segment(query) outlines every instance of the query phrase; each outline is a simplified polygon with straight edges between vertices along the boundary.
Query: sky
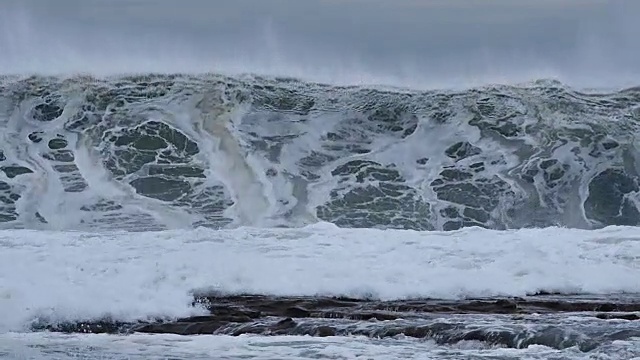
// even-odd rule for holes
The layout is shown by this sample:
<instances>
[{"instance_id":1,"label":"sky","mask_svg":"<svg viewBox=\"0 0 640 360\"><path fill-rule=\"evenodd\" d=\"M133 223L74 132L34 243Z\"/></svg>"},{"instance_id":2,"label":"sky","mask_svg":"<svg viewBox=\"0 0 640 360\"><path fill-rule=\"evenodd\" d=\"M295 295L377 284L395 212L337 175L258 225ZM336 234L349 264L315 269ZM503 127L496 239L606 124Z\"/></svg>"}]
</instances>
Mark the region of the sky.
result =
<instances>
[{"instance_id":1,"label":"sky","mask_svg":"<svg viewBox=\"0 0 640 360\"><path fill-rule=\"evenodd\" d=\"M253 73L299 77L315 81L351 84L371 83L415 87L454 87L487 83L516 83L551 77L581 87L635 86L640 84L640 28L636 17L640 12L640 1L628 0L1 0L0 5L0 73L42 73L65 74L82 72L100 75L137 72L200 72Z\"/></svg>"}]
</instances>

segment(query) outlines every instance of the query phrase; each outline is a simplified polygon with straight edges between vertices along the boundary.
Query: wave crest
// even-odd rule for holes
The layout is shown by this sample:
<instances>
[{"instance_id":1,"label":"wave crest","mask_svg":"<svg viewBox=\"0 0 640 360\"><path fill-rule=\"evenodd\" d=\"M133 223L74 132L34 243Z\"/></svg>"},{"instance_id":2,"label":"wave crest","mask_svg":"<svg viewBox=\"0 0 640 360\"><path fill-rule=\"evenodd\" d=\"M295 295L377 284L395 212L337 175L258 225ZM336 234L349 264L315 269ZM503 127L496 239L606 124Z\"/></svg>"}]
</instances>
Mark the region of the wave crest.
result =
<instances>
[{"instance_id":1,"label":"wave crest","mask_svg":"<svg viewBox=\"0 0 640 360\"><path fill-rule=\"evenodd\" d=\"M640 154L637 149L640 114L640 91L636 88L605 94L584 94L552 81L540 81L521 86L495 86L456 91L416 91L400 89L331 86L288 79L247 76L146 74L98 79L90 77L4 77L0 82L0 170L0 227L79 229L119 229L143 230L201 226L217 228L242 225L295 226L323 220L344 227L362 227L451 230L473 225L494 229L557 226L589 228L611 225L638 225Z\"/></svg>"}]
</instances>

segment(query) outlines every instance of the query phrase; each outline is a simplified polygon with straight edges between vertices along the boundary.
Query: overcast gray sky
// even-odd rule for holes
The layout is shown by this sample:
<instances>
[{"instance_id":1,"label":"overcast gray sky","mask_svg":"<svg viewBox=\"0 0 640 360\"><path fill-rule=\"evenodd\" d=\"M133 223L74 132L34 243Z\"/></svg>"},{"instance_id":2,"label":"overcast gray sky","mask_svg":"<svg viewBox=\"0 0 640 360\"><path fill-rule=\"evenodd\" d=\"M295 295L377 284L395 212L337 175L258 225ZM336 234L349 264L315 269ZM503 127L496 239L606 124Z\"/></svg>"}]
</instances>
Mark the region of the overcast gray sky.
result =
<instances>
[{"instance_id":1,"label":"overcast gray sky","mask_svg":"<svg viewBox=\"0 0 640 360\"><path fill-rule=\"evenodd\" d=\"M63 73L76 72L111 73L148 71L179 72L221 71L226 72L251 72L298 76L318 81L349 83L363 82L426 87L498 82L520 82L542 77L555 77L578 86L640 85L640 22L636 18L640 12L640 1L631 0L220 0L0 0L0 73L48 72Z\"/></svg>"}]
</instances>

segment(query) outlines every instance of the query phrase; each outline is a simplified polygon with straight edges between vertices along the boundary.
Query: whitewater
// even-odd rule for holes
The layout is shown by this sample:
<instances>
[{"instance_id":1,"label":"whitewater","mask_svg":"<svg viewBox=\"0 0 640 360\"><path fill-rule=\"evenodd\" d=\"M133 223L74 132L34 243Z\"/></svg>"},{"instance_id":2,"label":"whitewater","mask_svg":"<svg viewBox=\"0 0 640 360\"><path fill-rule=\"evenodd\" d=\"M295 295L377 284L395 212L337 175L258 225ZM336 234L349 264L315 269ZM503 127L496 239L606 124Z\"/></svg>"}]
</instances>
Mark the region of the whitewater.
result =
<instances>
[{"instance_id":1,"label":"whitewater","mask_svg":"<svg viewBox=\"0 0 640 360\"><path fill-rule=\"evenodd\" d=\"M347 227L387 228L422 230L452 230L471 225L495 229L560 226L589 229L612 225L639 225L638 194L640 91L636 88L601 94L579 92L556 81L544 80L519 86L491 86L460 91L428 91L333 86L292 79L249 76L148 74L105 78L36 76L28 77L5 76L0 83L2 140L0 155L1 227L71 230L102 229L161 230L170 228L304 225L324 221Z\"/></svg>"},{"instance_id":2,"label":"whitewater","mask_svg":"<svg viewBox=\"0 0 640 360\"><path fill-rule=\"evenodd\" d=\"M120 76L4 76L0 83L0 330L0 357L10 359L316 358L467 358L543 359L558 358L629 359L640 356L639 333L633 321L640 287L639 183L638 120L640 116L640 91L634 88L610 92L581 92L556 81L544 80L516 86L496 85L461 90L425 91L387 87L330 85L289 78L243 75L144 74ZM313 311L306 302L332 298L371 302L374 313L341 312L342 303ZM400 310L428 300L452 301L451 310ZM267 296L259 317L247 323L254 313L245 295ZM464 310L466 299L484 299L497 309ZM235 315L221 321L214 319L228 301ZM304 302L279 314L275 307L293 300ZM179 324L199 324L212 330L180 330ZM574 311L555 313L558 300ZM590 308L606 312L590 318ZM522 302L504 309L504 301Z\"/></svg>"},{"instance_id":3,"label":"whitewater","mask_svg":"<svg viewBox=\"0 0 640 360\"><path fill-rule=\"evenodd\" d=\"M640 238L634 228L616 227L590 231L553 228L498 231L472 228L449 232L421 232L406 230L342 229L326 222L295 229L264 229L244 227L232 230L205 229L135 233L118 231L107 233L64 231L6 230L0 232L1 318L0 354L22 358L51 358L63 348L67 355L85 358L151 358L181 357L264 358L263 348L272 349L267 357L311 358L315 353L349 358L358 354L391 359L400 352L409 354L409 358L425 358L423 354L434 356L445 351L442 346L398 340L358 340L350 344L347 339L319 340L299 338L265 339L249 337L230 339L220 335L208 340L150 335L105 336L101 335L57 335L53 333L29 333L29 327L37 323L55 323L106 318L123 321L157 318L175 318L205 313L204 309L191 306L193 292L213 292L229 294L307 295L342 296L385 300L430 298L459 299L468 297L525 296L545 291L567 294L597 294L636 293L640 291ZM512 350L469 344L453 352L474 358L493 356L546 358L552 354L568 356L575 350L562 351L534 347L517 354ZM604 358L602 352L616 350L608 356L637 355L637 342L618 341L595 350L596 358ZM489 316L488 325L499 329L505 320ZM610 323L604 328L609 332L619 331L614 322L601 320ZM578 328L589 327L589 322L577 319ZM150 355L139 348L148 344ZM579 358L586 355L575 349Z\"/></svg>"},{"instance_id":4,"label":"whitewater","mask_svg":"<svg viewBox=\"0 0 640 360\"><path fill-rule=\"evenodd\" d=\"M588 0L521 2L496 0L490 4L436 1L262 2L188 0L188 5L142 1L7 0L0 3L0 359L474 359L548 359L639 360L640 354L640 97L635 3Z\"/></svg>"}]
</instances>

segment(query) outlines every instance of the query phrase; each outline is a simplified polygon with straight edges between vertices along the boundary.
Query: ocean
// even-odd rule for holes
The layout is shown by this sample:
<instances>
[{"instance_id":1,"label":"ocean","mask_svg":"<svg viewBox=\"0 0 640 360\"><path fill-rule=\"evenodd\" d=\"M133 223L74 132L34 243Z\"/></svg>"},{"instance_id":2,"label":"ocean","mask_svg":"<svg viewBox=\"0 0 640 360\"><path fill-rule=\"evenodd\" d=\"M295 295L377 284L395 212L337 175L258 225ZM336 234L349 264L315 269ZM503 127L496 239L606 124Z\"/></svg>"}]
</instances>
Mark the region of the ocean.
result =
<instances>
[{"instance_id":1,"label":"ocean","mask_svg":"<svg viewBox=\"0 0 640 360\"><path fill-rule=\"evenodd\" d=\"M1 0L0 5L0 360L266 359L640 360L640 53L637 45L639 2L592 0L517 1L313 0Z\"/></svg>"},{"instance_id":2,"label":"ocean","mask_svg":"<svg viewBox=\"0 0 640 360\"><path fill-rule=\"evenodd\" d=\"M474 359L630 359L640 357L640 333L637 320L640 309L639 152L640 89L632 88L611 92L581 92L554 80L542 80L516 86L494 85L461 90L421 91L388 87L329 85L288 78L247 75L144 74L125 76L4 76L0 87L0 359L349 359L353 358Z\"/></svg>"}]
</instances>

